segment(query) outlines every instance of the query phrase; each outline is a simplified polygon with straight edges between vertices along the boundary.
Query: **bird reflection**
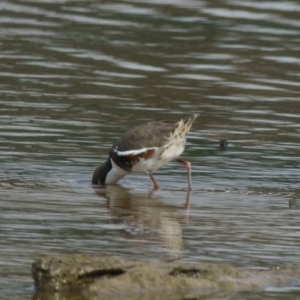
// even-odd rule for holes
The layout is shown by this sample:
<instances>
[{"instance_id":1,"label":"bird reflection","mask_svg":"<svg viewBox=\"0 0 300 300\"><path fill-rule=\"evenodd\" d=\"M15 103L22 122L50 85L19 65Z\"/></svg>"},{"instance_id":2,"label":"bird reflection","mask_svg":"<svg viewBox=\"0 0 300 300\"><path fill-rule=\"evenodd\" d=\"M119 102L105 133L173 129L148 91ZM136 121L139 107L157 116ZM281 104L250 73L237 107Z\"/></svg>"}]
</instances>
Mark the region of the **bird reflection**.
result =
<instances>
[{"instance_id":1,"label":"bird reflection","mask_svg":"<svg viewBox=\"0 0 300 300\"><path fill-rule=\"evenodd\" d=\"M96 190L96 193L107 200L108 209L112 217L111 221L116 224L123 224L127 225L125 230L122 234L127 238L139 240L144 239L151 244L158 241L158 248L163 247L168 254L168 258L176 259L181 257L184 249L184 243L182 229L182 220L186 221L188 218L188 214L190 203L190 192L186 195L184 207L185 209L185 214L183 217L178 211L178 206L165 204L162 200L163 197L162 192L153 191L149 192L136 190L117 185L108 185ZM181 191L174 195L173 191L172 197L180 198Z\"/></svg>"}]
</instances>

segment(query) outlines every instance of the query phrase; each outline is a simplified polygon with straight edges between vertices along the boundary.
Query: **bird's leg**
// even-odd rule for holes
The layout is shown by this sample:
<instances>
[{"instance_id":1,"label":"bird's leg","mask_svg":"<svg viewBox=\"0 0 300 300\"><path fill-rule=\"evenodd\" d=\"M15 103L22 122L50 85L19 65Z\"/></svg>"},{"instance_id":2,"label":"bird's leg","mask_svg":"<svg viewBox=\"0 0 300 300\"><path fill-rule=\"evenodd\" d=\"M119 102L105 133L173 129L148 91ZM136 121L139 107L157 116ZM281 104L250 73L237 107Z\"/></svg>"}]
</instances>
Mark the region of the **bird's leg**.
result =
<instances>
[{"instance_id":1,"label":"bird's leg","mask_svg":"<svg viewBox=\"0 0 300 300\"><path fill-rule=\"evenodd\" d=\"M185 209L185 214L184 219L186 222L187 224L189 220L190 201L191 190L188 190L186 198Z\"/></svg>"},{"instance_id":2,"label":"bird's leg","mask_svg":"<svg viewBox=\"0 0 300 300\"><path fill-rule=\"evenodd\" d=\"M187 171L188 181L188 187L190 191L191 189L191 165L189 161L186 161L181 159L177 159L177 163L178 162L182 163L185 167Z\"/></svg>"},{"instance_id":3,"label":"bird's leg","mask_svg":"<svg viewBox=\"0 0 300 300\"><path fill-rule=\"evenodd\" d=\"M156 180L151 172L149 172L150 179L151 179L153 183L153 187L155 191L156 190L160 188L159 184Z\"/></svg>"}]
</instances>

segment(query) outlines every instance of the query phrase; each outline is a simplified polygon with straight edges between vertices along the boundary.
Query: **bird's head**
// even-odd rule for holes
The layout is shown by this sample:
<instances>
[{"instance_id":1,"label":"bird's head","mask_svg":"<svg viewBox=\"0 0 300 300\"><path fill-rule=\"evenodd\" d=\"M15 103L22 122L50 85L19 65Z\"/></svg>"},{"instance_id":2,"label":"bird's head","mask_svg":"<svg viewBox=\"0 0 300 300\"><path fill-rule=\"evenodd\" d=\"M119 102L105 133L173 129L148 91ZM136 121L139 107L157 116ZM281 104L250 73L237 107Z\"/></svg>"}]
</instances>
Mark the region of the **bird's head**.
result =
<instances>
[{"instance_id":1,"label":"bird's head","mask_svg":"<svg viewBox=\"0 0 300 300\"><path fill-rule=\"evenodd\" d=\"M92 179L92 184L105 184L106 182L106 177L108 173L109 173L112 168L112 164L110 159L106 159L108 160L103 164L97 168L96 169L94 172Z\"/></svg>"}]
</instances>

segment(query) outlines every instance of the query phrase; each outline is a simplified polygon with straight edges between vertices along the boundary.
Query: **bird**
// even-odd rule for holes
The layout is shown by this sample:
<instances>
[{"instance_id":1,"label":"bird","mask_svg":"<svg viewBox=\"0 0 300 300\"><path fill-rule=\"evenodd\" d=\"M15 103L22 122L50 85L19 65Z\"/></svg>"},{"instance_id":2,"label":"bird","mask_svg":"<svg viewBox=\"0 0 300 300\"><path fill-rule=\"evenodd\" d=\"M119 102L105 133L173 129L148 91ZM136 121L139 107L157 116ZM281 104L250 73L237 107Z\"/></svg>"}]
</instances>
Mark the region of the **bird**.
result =
<instances>
[{"instance_id":1,"label":"bird","mask_svg":"<svg viewBox=\"0 0 300 300\"><path fill-rule=\"evenodd\" d=\"M137 126L129 130L121 135L112 146L107 159L104 163L95 169L92 179L92 185L115 184L126 175L133 172L148 174L153 184L153 189L157 191L160 187L158 181L153 177L153 172L158 170L171 161L176 161L184 165L187 171L188 183L188 189L191 190L191 166L190 162L179 158L185 149L186 137L193 123L199 114L194 114L191 117L177 121L152 121Z\"/></svg>"}]
</instances>

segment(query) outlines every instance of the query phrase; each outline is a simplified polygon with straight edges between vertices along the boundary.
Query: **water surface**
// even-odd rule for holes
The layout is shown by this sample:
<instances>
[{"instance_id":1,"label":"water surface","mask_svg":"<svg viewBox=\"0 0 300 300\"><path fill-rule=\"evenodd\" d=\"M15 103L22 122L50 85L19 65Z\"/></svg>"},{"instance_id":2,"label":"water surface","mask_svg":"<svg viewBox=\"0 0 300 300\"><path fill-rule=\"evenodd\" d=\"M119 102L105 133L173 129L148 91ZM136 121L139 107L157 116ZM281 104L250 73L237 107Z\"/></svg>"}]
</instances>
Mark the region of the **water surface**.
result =
<instances>
[{"instance_id":1,"label":"water surface","mask_svg":"<svg viewBox=\"0 0 300 300\"><path fill-rule=\"evenodd\" d=\"M283 264L298 264L300 241L299 210L289 209L289 201L299 199L300 86L300 4L296 1L169 1L164 3L160 1L40 1L1 1L0 36L0 149L1 157L0 188L1 242L0 253L1 275L0 294L7 299L30 299L32 294L31 262L41 255L58 255L70 253L87 253L103 255L116 255L144 260L158 259L191 262L208 262L229 263L242 268L268 268ZM193 168L193 191L188 195L185 170L180 164L172 163L155 174L162 187L159 191L153 191L148 175L132 174L121 180L119 185L95 189L89 184L94 169L106 159L111 145L123 131L148 120L172 119L176 120L195 113L200 114L191 131L183 157L191 161ZM238 295L233 299L283 299L294 299L297 289L270 289L261 294ZM221 139L228 139L228 149L223 151L218 147Z\"/></svg>"}]
</instances>

